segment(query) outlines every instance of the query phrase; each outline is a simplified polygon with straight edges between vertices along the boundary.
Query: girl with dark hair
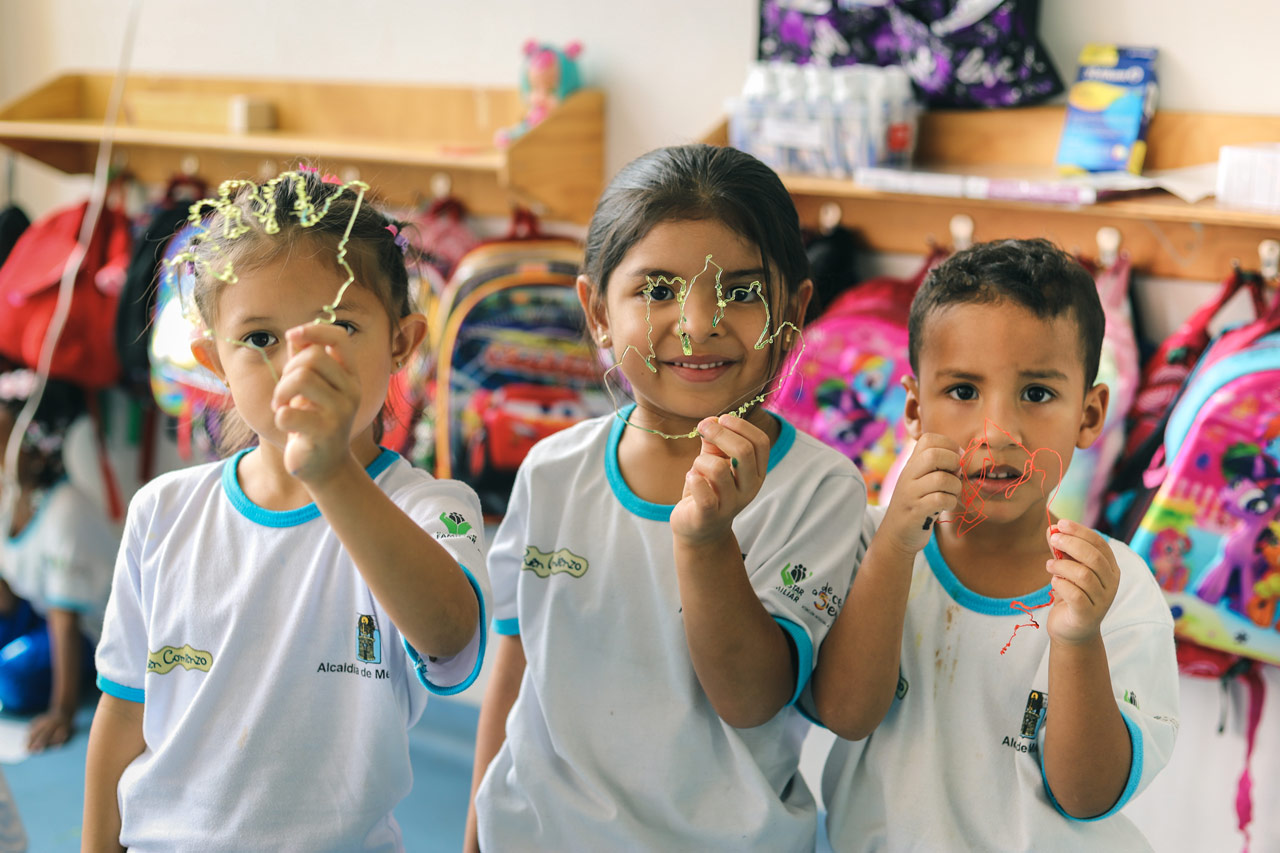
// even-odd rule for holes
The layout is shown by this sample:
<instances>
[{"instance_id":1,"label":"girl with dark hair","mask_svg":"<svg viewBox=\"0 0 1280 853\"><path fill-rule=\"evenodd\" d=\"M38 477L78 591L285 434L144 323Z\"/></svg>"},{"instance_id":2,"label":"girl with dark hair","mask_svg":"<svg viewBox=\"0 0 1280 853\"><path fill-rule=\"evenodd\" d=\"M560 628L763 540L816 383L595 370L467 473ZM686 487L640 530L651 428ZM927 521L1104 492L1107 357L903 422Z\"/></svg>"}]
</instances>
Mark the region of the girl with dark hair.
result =
<instances>
[{"instance_id":1,"label":"girl with dark hair","mask_svg":"<svg viewBox=\"0 0 1280 853\"><path fill-rule=\"evenodd\" d=\"M732 149L693 145L652 151L624 168L601 197L590 226L578 289L591 338L611 357L635 401L613 415L585 422L538 443L520 468L509 509L490 553L499 657L481 711L468 842L485 850L813 850L817 808L797 769L804 724L793 707L857 562L866 489L852 462L762 408L781 366L795 347L812 288L795 208L777 175L753 157Z\"/></svg>"},{"instance_id":2,"label":"girl with dark hair","mask_svg":"<svg viewBox=\"0 0 1280 853\"><path fill-rule=\"evenodd\" d=\"M82 391L64 383L50 382L21 441L16 472L6 480L16 486L16 494L3 496L8 512L0 545L0 709L19 714L37 713L29 728L28 745L33 752L65 742L71 736L82 689L93 669L93 648L100 636L119 533L109 522L102 508L64 475L62 444L69 425L85 410ZM6 448L19 415L36 386L36 375L27 369L0 373L0 448Z\"/></svg>"}]
</instances>

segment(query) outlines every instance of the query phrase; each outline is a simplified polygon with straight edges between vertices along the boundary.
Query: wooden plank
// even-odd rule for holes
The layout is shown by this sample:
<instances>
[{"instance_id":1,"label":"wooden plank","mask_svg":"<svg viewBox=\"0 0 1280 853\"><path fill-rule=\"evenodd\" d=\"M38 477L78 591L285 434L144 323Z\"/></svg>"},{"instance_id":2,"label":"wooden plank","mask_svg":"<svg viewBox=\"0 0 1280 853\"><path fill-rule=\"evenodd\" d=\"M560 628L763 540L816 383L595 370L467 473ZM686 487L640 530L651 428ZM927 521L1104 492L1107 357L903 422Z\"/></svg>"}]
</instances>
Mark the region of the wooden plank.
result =
<instances>
[{"instance_id":1,"label":"wooden plank","mask_svg":"<svg viewBox=\"0 0 1280 853\"><path fill-rule=\"evenodd\" d=\"M603 149L604 127L603 94L596 90L584 90L573 94L548 118L529 133L513 142L507 153L506 179L512 189L527 203L533 201L535 208L541 206L546 217L581 223L588 223L603 186L604 166Z\"/></svg>"},{"instance_id":2,"label":"wooden plank","mask_svg":"<svg viewBox=\"0 0 1280 853\"><path fill-rule=\"evenodd\" d=\"M916 160L922 163L961 165L1014 164L1045 165L1054 163L1064 120L1064 106L1047 106L991 111L933 111L922 114ZM1280 116L1248 115L1177 111L1157 111L1148 130L1148 152L1144 166L1145 170L1181 167L1216 161L1221 145L1280 140Z\"/></svg>"},{"instance_id":3,"label":"wooden plank","mask_svg":"<svg viewBox=\"0 0 1280 853\"><path fill-rule=\"evenodd\" d=\"M958 213L968 214L975 222L975 241L1020 237L1045 237L1069 250L1096 254L1096 231L1105 224L1117 228L1122 236L1122 249L1130 254L1136 268L1151 276L1212 280L1226 276L1233 258L1255 266L1259 241L1280 238L1280 218L1274 217L1267 228L1254 224L1222 225L1108 214L1108 206L1086 209L1070 209L959 199L888 195L874 199L844 198L834 200L841 208L843 225L859 232L873 251L924 253L929 242L950 243L949 222ZM820 207L832 199L822 196L798 196L795 201L803 223L816 228Z\"/></svg>"},{"instance_id":4,"label":"wooden plank","mask_svg":"<svg viewBox=\"0 0 1280 853\"><path fill-rule=\"evenodd\" d=\"M66 75L51 80L34 90L0 106L0 120L13 121L39 121L81 116L83 110L84 87L82 79L74 75Z\"/></svg>"}]
</instances>

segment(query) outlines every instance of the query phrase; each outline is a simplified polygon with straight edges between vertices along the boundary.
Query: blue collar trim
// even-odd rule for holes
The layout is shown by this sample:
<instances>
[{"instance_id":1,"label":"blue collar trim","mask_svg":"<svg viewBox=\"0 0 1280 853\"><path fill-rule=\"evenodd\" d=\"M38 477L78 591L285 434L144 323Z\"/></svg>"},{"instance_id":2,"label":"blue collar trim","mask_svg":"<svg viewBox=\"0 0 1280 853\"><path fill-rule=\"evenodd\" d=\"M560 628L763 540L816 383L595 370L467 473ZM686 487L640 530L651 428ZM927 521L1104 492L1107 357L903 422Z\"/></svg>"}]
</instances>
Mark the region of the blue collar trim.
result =
<instances>
[{"instance_id":1,"label":"blue collar trim","mask_svg":"<svg viewBox=\"0 0 1280 853\"><path fill-rule=\"evenodd\" d=\"M237 471L240 460L255 448L246 448L224 462L221 479L224 492L236 510L249 520L263 526L275 528L285 528L300 525L320 517L320 512L314 502L292 510L274 511L263 508L249 499L238 482ZM396 453L383 447L380 454L365 469L371 479L375 479L400 457Z\"/></svg>"},{"instance_id":2,"label":"blue collar trim","mask_svg":"<svg viewBox=\"0 0 1280 853\"><path fill-rule=\"evenodd\" d=\"M962 606L980 614L996 616L1006 616L1010 614L1014 602L1019 601L1029 608L1048 604L1050 600L1051 585L1047 584L1030 594L1016 598L997 599L981 595L965 587L948 566L940 551L935 534L929 541L924 550L927 561L937 580L953 599Z\"/></svg>"},{"instance_id":3,"label":"blue collar trim","mask_svg":"<svg viewBox=\"0 0 1280 853\"><path fill-rule=\"evenodd\" d=\"M618 448L622 434L635 407L634 403L615 414L607 442L605 463L607 479L614 494L626 509L636 515L649 520L668 522L674 506L654 503L641 498L632 491L621 475L618 460ZM770 450L767 472L771 472L790 450L796 440L796 429L788 421L775 413L769 412L779 423L780 433Z\"/></svg>"}]
</instances>

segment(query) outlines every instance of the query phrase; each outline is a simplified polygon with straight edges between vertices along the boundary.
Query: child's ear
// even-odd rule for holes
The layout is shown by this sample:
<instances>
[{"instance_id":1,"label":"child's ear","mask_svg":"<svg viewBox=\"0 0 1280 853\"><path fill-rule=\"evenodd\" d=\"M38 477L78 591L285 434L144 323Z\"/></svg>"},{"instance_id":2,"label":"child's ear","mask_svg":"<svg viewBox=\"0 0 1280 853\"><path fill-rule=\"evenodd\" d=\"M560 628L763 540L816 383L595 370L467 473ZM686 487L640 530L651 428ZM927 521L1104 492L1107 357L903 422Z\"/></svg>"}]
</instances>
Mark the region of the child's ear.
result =
<instances>
[{"instance_id":1,"label":"child's ear","mask_svg":"<svg viewBox=\"0 0 1280 853\"><path fill-rule=\"evenodd\" d=\"M789 319L798 327L803 328L808 307L813 295L814 287L812 279L806 279L800 285L792 301L793 312Z\"/></svg>"},{"instance_id":2,"label":"child's ear","mask_svg":"<svg viewBox=\"0 0 1280 853\"><path fill-rule=\"evenodd\" d=\"M427 333L427 319L422 313L412 313L398 319L398 328L393 331L392 346L392 357L396 364L398 369L422 343Z\"/></svg>"},{"instance_id":3,"label":"child's ear","mask_svg":"<svg viewBox=\"0 0 1280 853\"><path fill-rule=\"evenodd\" d=\"M586 275L578 275L576 282L576 288L578 297L586 318L588 332L592 339L597 345L608 348L602 340L603 335L606 340L609 332L608 314L604 304L604 300L597 295L598 291L593 282Z\"/></svg>"},{"instance_id":4,"label":"child's ear","mask_svg":"<svg viewBox=\"0 0 1280 853\"><path fill-rule=\"evenodd\" d=\"M225 374L222 368L215 343L207 334L192 341L190 347L193 356L200 365L216 375L225 384Z\"/></svg>"},{"instance_id":5,"label":"child's ear","mask_svg":"<svg viewBox=\"0 0 1280 853\"><path fill-rule=\"evenodd\" d=\"M1104 425L1109 402L1109 387L1104 383L1097 383L1085 393L1080 429L1076 444L1077 449L1085 449L1091 446L1100 434Z\"/></svg>"},{"instance_id":6,"label":"child's ear","mask_svg":"<svg viewBox=\"0 0 1280 853\"><path fill-rule=\"evenodd\" d=\"M906 399L904 405L904 424L907 434L914 440L918 440L923 433L920 415L920 406L918 380L914 375L906 374L901 379L902 386L906 392Z\"/></svg>"}]
</instances>

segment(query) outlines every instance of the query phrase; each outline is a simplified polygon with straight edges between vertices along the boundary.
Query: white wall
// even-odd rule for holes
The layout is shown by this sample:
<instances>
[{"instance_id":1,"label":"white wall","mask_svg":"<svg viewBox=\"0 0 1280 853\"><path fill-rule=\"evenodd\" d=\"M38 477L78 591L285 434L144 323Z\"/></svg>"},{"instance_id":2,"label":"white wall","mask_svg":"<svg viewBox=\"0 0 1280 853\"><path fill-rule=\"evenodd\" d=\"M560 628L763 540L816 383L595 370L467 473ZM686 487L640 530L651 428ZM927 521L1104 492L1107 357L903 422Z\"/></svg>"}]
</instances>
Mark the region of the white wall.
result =
<instances>
[{"instance_id":1,"label":"white wall","mask_svg":"<svg viewBox=\"0 0 1280 853\"><path fill-rule=\"evenodd\" d=\"M720 114L723 100L737 91L754 52L757 0L578 0L488 0L483 3L399 0L226 0L202 4L142 0L143 12L132 67L143 71L432 83L515 84L522 41L530 37L557 42L579 39L584 43L583 67L590 83L608 92L607 172L652 147L698 138ZM1196 0L1043 0L1041 34L1065 78L1072 78L1080 45L1094 39L1159 47L1163 109L1280 114L1280 55L1273 44L1280 27L1280 5L1273 0L1237 0L1213 5ZM67 69L112 69L117 61L126 2L99 0L0 0L0 101L6 100ZM1156 336L1167 332L1208 294L1205 285L1144 281L1138 292ZM83 192L86 183L23 161L19 170L18 197L36 215ZM1198 727L1187 743L1209 741L1217 710L1190 696L1197 704L1183 720ZM1238 727L1204 748L1218 754L1243 750ZM911 267L916 261L885 259L890 266ZM812 751L806 762L811 770L819 757ZM1268 774L1255 765L1254 780ZM1218 789L1216 800L1233 794ZM464 695L478 702L478 690ZM1263 768L1277 763L1266 755Z\"/></svg>"}]
</instances>

